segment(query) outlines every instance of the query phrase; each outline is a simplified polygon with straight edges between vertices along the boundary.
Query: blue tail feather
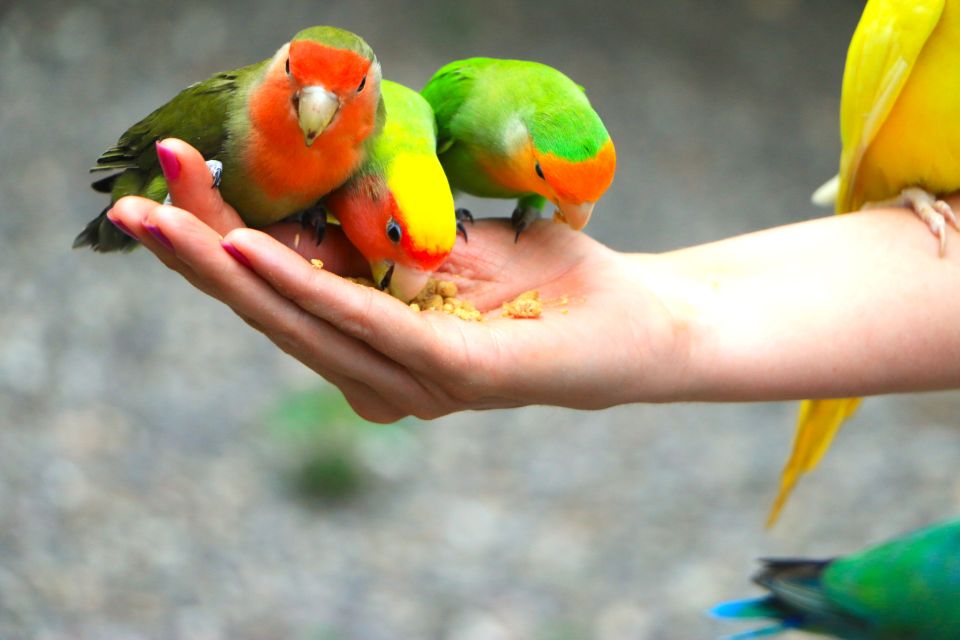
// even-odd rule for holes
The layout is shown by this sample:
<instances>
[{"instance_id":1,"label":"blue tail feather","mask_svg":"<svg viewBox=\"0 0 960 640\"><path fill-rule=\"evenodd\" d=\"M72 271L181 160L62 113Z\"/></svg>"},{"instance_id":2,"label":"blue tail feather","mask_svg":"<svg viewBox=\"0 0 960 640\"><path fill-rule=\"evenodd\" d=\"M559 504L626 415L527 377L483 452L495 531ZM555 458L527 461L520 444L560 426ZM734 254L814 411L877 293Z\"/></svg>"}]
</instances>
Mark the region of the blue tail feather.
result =
<instances>
[{"instance_id":1,"label":"blue tail feather","mask_svg":"<svg viewBox=\"0 0 960 640\"><path fill-rule=\"evenodd\" d=\"M721 603L710 610L709 614L717 618L738 619L769 618L776 618L780 617L779 611L771 606L771 599L768 597L760 597L756 598L746 599Z\"/></svg>"}]
</instances>

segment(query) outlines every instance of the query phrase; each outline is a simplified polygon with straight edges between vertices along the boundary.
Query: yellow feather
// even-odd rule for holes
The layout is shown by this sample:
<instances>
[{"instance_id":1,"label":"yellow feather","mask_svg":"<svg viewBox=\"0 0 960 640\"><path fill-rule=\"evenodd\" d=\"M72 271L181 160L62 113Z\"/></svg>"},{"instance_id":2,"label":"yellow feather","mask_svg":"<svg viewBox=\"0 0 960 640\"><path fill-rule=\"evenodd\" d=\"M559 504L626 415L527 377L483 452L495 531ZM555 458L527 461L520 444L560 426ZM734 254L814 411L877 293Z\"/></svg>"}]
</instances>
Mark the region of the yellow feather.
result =
<instances>
[{"instance_id":1,"label":"yellow feather","mask_svg":"<svg viewBox=\"0 0 960 640\"><path fill-rule=\"evenodd\" d=\"M840 121L842 143L836 213L858 211L864 204L896 198L906 187L919 187L939 195L960 189L960 0L869 0L849 46L843 82ZM804 401L799 414L793 449L782 473L780 490L766 523L772 527L800 477L815 468L844 422L854 413L861 400L853 399Z\"/></svg>"},{"instance_id":2,"label":"yellow feather","mask_svg":"<svg viewBox=\"0 0 960 640\"><path fill-rule=\"evenodd\" d=\"M803 402L798 416L796 432L791 456L782 471L780 490L768 516L766 524L768 528L775 524L782 509L799 479L804 474L814 469L828 449L834 438L845 420L853 415L860 403L860 398L809 400Z\"/></svg>"},{"instance_id":3,"label":"yellow feather","mask_svg":"<svg viewBox=\"0 0 960 640\"><path fill-rule=\"evenodd\" d=\"M453 214L454 202L444 171L437 157L432 151L428 154L400 152L391 160L387 173L387 181L400 210L406 212L416 212L417 224L410 224L407 229L415 246L422 250L433 252L448 252L456 240L456 229Z\"/></svg>"}]
</instances>

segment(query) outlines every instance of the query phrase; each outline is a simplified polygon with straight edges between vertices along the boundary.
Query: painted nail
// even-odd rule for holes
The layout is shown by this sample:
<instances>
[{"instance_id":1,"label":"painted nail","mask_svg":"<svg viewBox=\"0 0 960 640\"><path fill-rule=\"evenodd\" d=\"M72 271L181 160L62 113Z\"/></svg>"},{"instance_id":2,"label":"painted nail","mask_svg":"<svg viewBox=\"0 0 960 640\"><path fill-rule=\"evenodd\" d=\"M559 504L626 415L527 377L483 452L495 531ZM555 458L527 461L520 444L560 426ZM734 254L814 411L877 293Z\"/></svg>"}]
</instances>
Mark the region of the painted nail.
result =
<instances>
[{"instance_id":1,"label":"painted nail","mask_svg":"<svg viewBox=\"0 0 960 640\"><path fill-rule=\"evenodd\" d=\"M252 269L252 266L248 258L237 249L233 245L226 241L222 241L221 245L228 254L232 256L235 260L244 266Z\"/></svg>"},{"instance_id":2,"label":"painted nail","mask_svg":"<svg viewBox=\"0 0 960 640\"><path fill-rule=\"evenodd\" d=\"M137 237L121 220L112 218L108 217L108 218L113 225L122 232L126 235L136 240L138 239Z\"/></svg>"},{"instance_id":3,"label":"painted nail","mask_svg":"<svg viewBox=\"0 0 960 640\"><path fill-rule=\"evenodd\" d=\"M170 241L157 226L146 223L142 225L154 238L169 250L173 251L174 247Z\"/></svg>"},{"instance_id":4,"label":"painted nail","mask_svg":"<svg viewBox=\"0 0 960 640\"><path fill-rule=\"evenodd\" d=\"M164 176L168 182L174 181L179 178L181 171L181 166L179 161L174 152L164 146L161 141L157 141L155 145L157 156Z\"/></svg>"}]
</instances>

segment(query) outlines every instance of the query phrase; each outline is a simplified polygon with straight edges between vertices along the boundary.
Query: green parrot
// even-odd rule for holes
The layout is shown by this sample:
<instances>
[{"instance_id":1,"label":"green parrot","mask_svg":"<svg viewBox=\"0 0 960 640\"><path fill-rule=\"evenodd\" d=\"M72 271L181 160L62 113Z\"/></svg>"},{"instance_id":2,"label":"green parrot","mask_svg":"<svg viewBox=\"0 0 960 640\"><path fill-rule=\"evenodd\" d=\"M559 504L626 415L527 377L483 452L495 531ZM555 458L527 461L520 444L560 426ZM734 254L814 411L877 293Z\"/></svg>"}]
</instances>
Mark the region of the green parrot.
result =
<instances>
[{"instance_id":1,"label":"green parrot","mask_svg":"<svg viewBox=\"0 0 960 640\"><path fill-rule=\"evenodd\" d=\"M775 625L735 635L729 640L746 640L794 629L851 640L955 640L960 637L960 519L927 528L851 555L824 561L794 560L764 560L764 567L753 580L772 593L764 597L721 604L710 612L717 617L740 619L766 618L778 621Z\"/></svg>"},{"instance_id":2,"label":"green parrot","mask_svg":"<svg viewBox=\"0 0 960 640\"><path fill-rule=\"evenodd\" d=\"M482 197L519 198L511 220L518 235L539 216L547 200L559 208L553 217L579 231L587 224L595 204L612 183L616 165L615 148L603 122L591 106L583 89L558 70L537 62L486 58L472 58L449 63L437 71L421 92L435 111L438 127L438 156L454 189Z\"/></svg>"},{"instance_id":3,"label":"green parrot","mask_svg":"<svg viewBox=\"0 0 960 640\"><path fill-rule=\"evenodd\" d=\"M426 284L430 274L445 260L454 246L458 226L450 187L436 154L436 127L432 110L420 94L397 83L383 80L382 90L387 116L383 129L374 139L367 160L348 182L324 198L323 204L340 225L350 241L369 262L374 280L380 288L405 301L417 295Z\"/></svg>"},{"instance_id":4,"label":"green parrot","mask_svg":"<svg viewBox=\"0 0 960 640\"><path fill-rule=\"evenodd\" d=\"M311 209L322 196L341 185L364 162L371 137L383 123L384 109L380 96L381 68L372 50L361 37L336 27L320 26L301 30L271 58L233 71L219 73L187 88L126 131L115 145L102 154L91 171L115 172L93 183L94 189L111 195L111 205L125 195L140 195L161 202L168 193L160 163L171 165L157 141L170 137L181 138L197 148L206 159L222 162L222 173L216 181L224 198L250 226L263 226ZM136 242L114 227L106 217L109 206L77 236L73 247L89 246L103 252L132 248Z\"/></svg>"}]
</instances>

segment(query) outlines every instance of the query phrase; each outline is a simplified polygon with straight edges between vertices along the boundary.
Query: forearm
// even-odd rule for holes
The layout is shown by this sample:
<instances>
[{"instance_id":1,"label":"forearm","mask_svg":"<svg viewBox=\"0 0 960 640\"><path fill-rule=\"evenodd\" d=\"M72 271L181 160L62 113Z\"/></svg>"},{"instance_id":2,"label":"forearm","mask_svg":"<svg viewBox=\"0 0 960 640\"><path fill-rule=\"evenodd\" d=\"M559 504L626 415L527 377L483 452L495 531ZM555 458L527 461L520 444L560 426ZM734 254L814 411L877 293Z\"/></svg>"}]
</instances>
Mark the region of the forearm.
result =
<instances>
[{"instance_id":1,"label":"forearm","mask_svg":"<svg viewBox=\"0 0 960 640\"><path fill-rule=\"evenodd\" d=\"M950 232L947 257L939 258L935 238L911 213L900 210L881 210L827 218L777 228L657 256L642 257L647 284L672 313L677 329L680 399L729 401L831 397L960 387L960 235Z\"/></svg>"}]
</instances>

